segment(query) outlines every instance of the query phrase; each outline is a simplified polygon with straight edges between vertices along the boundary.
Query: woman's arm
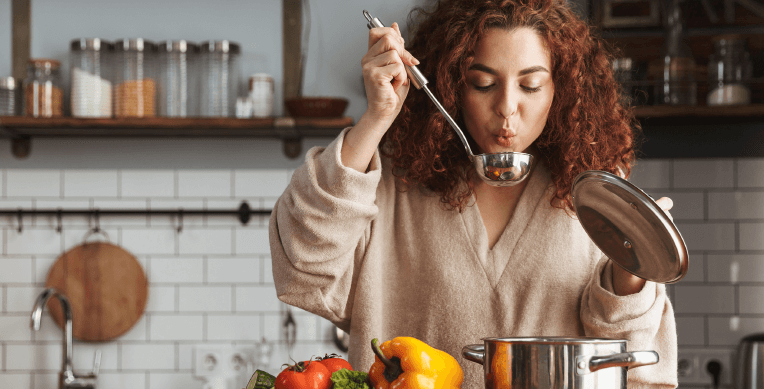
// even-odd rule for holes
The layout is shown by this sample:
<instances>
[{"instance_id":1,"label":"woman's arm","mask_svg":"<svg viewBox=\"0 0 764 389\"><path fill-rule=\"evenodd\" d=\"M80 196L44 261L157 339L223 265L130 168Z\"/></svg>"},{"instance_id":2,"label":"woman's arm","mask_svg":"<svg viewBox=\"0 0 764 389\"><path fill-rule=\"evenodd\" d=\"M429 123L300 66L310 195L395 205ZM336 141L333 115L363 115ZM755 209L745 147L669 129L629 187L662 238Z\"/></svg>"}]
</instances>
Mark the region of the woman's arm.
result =
<instances>
[{"instance_id":1,"label":"woman's arm","mask_svg":"<svg viewBox=\"0 0 764 389\"><path fill-rule=\"evenodd\" d=\"M629 369L628 380L628 388L675 388L678 384L676 364L677 360L677 344L676 327L673 308L666 293L665 285L646 281L640 292L624 296L618 296L613 293L613 278L609 276L617 266L604 256L598 266L595 274L583 294L580 314L586 336L615 339L626 339L628 351L656 351L659 355L659 364Z\"/></svg>"},{"instance_id":2,"label":"woman's arm","mask_svg":"<svg viewBox=\"0 0 764 389\"><path fill-rule=\"evenodd\" d=\"M362 258L370 235L371 223L378 211L375 201L381 174L381 163L377 149L381 139L399 113L409 89L409 83L404 65L414 65L419 63L405 48L398 26L395 22L391 28L374 28L369 31L368 51L361 61L368 104L367 110L355 126L346 130L326 149L314 148L308 152L305 164L294 173L289 186L279 199L271 216L269 229L274 279L279 300L325 317L346 330L350 317L355 270Z\"/></svg>"},{"instance_id":3,"label":"woman's arm","mask_svg":"<svg viewBox=\"0 0 764 389\"><path fill-rule=\"evenodd\" d=\"M289 185L274 207L269 223L269 232L273 273L277 294L282 301L319 315L339 324L349 319L349 312L352 307L352 286L356 267L363 256L369 237L372 221L378 213L376 202L381 176L381 163L378 153L374 154L368 174L341 165L339 152L348 129L326 148L313 148L306 154L306 163L295 171Z\"/></svg>"}]
</instances>

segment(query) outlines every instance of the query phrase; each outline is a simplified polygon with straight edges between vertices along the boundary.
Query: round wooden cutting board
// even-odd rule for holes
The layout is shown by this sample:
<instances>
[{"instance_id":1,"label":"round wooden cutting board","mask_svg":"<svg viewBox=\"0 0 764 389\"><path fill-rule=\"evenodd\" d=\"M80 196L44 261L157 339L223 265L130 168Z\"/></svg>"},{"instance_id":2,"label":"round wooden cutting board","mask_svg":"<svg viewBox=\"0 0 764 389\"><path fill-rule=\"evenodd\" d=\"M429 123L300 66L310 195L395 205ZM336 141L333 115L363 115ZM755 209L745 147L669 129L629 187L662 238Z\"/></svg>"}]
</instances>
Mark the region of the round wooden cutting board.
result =
<instances>
[{"instance_id":1,"label":"round wooden cutting board","mask_svg":"<svg viewBox=\"0 0 764 389\"><path fill-rule=\"evenodd\" d=\"M135 257L121 247L105 242L92 242L79 245L71 249L59 257L51 268L46 281L46 287L53 287L64 293L71 303L73 318L73 335L75 339L94 342L108 341L117 338L129 330L140 318L144 312L148 296L148 282L142 267ZM56 324L63 328L63 321L60 307L57 301L52 301L47 305Z\"/></svg>"}]
</instances>

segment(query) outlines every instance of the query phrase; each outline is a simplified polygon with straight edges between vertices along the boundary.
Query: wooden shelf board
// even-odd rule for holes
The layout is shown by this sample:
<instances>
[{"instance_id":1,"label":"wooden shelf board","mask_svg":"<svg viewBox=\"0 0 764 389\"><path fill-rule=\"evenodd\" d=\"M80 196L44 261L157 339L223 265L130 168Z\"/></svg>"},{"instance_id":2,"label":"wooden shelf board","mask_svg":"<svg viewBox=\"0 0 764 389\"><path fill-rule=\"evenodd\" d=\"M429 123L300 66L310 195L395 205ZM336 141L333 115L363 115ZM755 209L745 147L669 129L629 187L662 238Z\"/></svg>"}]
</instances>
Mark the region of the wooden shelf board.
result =
<instances>
[{"instance_id":1,"label":"wooden shelf board","mask_svg":"<svg viewBox=\"0 0 764 389\"><path fill-rule=\"evenodd\" d=\"M635 115L638 119L661 118L681 118L685 117L724 118L759 118L764 120L764 104L748 104L750 105L726 106L641 106L635 107Z\"/></svg>"},{"instance_id":2,"label":"wooden shelf board","mask_svg":"<svg viewBox=\"0 0 764 389\"><path fill-rule=\"evenodd\" d=\"M335 136L345 127L353 125L352 117L330 118L259 118L247 119L225 118L130 118L108 119L60 117L56 118L37 118L18 116L0 116L0 129L4 129L4 136L39 137L81 137L85 136L160 137L273 137Z\"/></svg>"}]
</instances>

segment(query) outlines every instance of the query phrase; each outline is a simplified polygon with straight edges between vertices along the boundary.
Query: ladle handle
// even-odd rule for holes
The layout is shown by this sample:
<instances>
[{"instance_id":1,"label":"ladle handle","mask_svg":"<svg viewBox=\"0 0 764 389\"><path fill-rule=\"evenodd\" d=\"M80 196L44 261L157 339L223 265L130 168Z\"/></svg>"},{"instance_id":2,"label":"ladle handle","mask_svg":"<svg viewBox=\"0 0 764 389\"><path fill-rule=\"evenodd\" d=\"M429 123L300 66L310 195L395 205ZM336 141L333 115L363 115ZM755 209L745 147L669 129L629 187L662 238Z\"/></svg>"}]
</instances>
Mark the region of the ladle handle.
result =
<instances>
[{"instance_id":1,"label":"ladle handle","mask_svg":"<svg viewBox=\"0 0 764 389\"><path fill-rule=\"evenodd\" d=\"M424 90L430 99L435 105L458 135L469 157L472 158L474 155L464 134L457 124L426 86L428 82L416 66L411 66L405 65L408 76L412 83L417 89ZM370 29L378 27L385 27L383 23L377 18L372 16L365 10L363 10L363 14L368 21L367 26Z\"/></svg>"},{"instance_id":2,"label":"ladle handle","mask_svg":"<svg viewBox=\"0 0 764 389\"><path fill-rule=\"evenodd\" d=\"M409 79L410 79L414 87L420 89L428 83L427 79L421 73L416 66L411 66L405 65ZM372 16L364 9L363 13L367 20L368 21L367 26L370 29L377 27L385 27L383 23L377 18Z\"/></svg>"}]
</instances>

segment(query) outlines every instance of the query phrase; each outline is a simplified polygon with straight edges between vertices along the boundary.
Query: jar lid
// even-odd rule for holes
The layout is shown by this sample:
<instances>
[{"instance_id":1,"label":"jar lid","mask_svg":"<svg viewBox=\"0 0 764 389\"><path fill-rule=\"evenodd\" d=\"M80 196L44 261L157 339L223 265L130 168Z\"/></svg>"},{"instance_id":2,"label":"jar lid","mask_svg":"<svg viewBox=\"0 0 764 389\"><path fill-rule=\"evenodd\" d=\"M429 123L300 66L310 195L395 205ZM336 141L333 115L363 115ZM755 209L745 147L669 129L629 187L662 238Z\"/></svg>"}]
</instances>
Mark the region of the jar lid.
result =
<instances>
[{"instance_id":1,"label":"jar lid","mask_svg":"<svg viewBox=\"0 0 764 389\"><path fill-rule=\"evenodd\" d=\"M115 48L113 44L107 41L103 40L99 38L81 38L72 40L70 46L72 51L111 51Z\"/></svg>"},{"instance_id":2,"label":"jar lid","mask_svg":"<svg viewBox=\"0 0 764 389\"><path fill-rule=\"evenodd\" d=\"M150 41L139 38L134 38L130 39L121 39L116 41L115 46L116 51L140 51L149 52L157 50L157 46Z\"/></svg>"},{"instance_id":3,"label":"jar lid","mask_svg":"<svg viewBox=\"0 0 764 389\"><path fill-rule=\"evenodd\" d=\"M221 40L219 41L208 41L201 44L201 48L202 52L210 52L223 53L240 54L240 47L238 43L233 42L226 40Z\"/></svg>"},{"instance_id":4,"label":"jar lid","mask_svg":"<svg viewBox=\"0 0 764 389\"><path fill-rule=\"evenodd\" d=\"M573 182L572 198L575 211L582 226L592 240L608 258L629 272L645 280L662 283L673 283L679 281L688 272L688 251L681 235L673 222L651 197L631 183L616 175L602 171L590 170L579 174Z\"/></svg>"},{"instance_id":5,"label":"jar lid","mask_svg":"<svg viewBox=\"0 0 764 389\"><path fill-rule=\"evenodd\" d=\"M41 68L56 69L60 67L60 63L58 60L42 58L37 58L35 59L29 59L28 64L33 66L37 68Z\"/></svg>"},{"instance_id":6,"label":"jar lid","mask_svg":"<svg viewBox=\"0 0 764 389\"><path fill-rule=\"evenodd\" d=\"M173 41L164 41L159 43L158 46L160 51L165 52L194 53L199 51L199 46L191 42L184 40L175 40Z\"/></svg>"},{"instance_id":7,"label":"jar lid","mask_svg":"<svg viewBox=\"0 0 764 389\"><path fill-rule=\"evenodd\" d=\"M269 74L265 73L256 73L251 76L250 77L250 81L272 81L273 77Z\"/></svg>"},{"instance_id":8,"label":"jar lid","mask_svg":"<svg viewBox=\"0 0 764 389\"><path fill-rule=\"evenodd\" d=\"M21 85L19 83L14 77L1 77L0 80L0 89L9 90L14 90Z\"/></svg>"}]
</instances>

